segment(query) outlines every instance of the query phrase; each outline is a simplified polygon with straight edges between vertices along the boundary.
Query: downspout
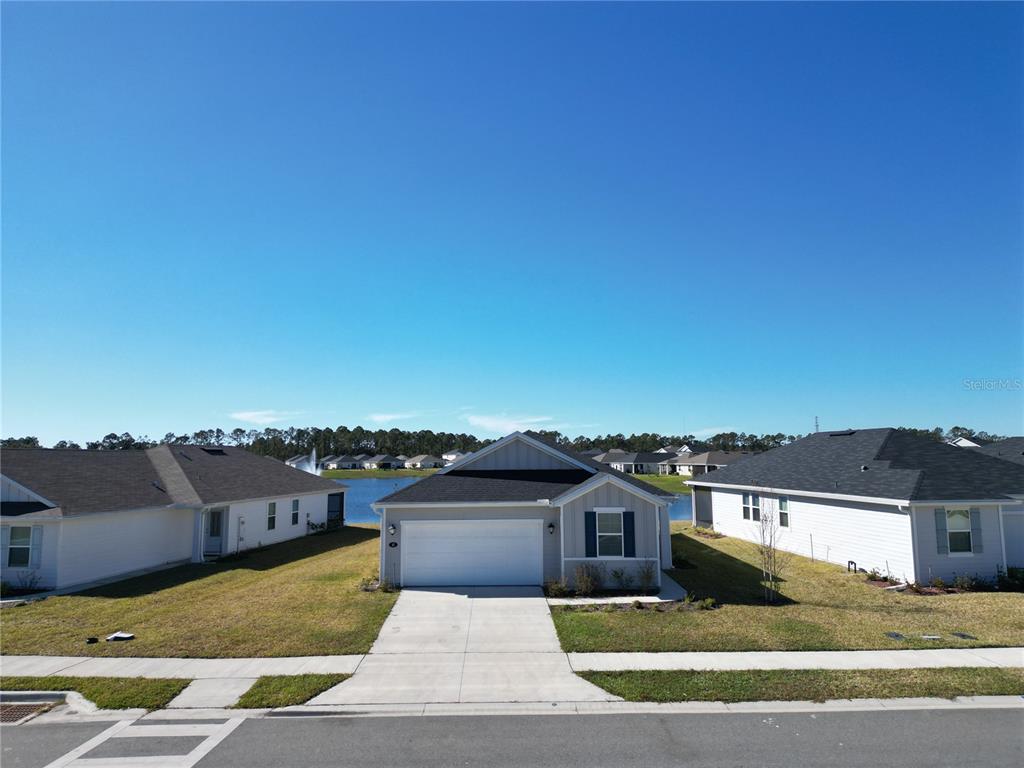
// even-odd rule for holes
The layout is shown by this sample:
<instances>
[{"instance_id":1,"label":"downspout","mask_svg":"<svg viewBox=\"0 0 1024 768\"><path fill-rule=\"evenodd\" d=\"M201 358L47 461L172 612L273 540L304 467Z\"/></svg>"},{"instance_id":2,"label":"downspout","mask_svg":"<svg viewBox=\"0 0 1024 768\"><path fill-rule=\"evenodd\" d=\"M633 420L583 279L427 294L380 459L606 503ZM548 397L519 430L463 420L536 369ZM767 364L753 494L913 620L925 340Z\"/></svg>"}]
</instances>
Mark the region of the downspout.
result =
<instances>
[{"instance_id":1,"label":"downspout","mask_svg":"<svg viewBox=\"0 0 1024 768\"><path fill-rule=\"evenodd\" d=\"M662 584L662 570L664 565L662 557L661 515L663 508L667 512L667 505L663 507L659 505L656 508L656 533L657 561L659 565L657 573L658 575L658 581L657 585L660 591Z\"/></svg>"},{"instance_id":2,"label":"downspout","mask_svg":"<svg viewBox=\"0 0 1024 768\"><path fill-rule=\"evenodd\" d=\"M565 574L565 553L564 538L564 505L560 504L559 507L559 522L560 544L560 579L564 582L566 577Z\"/></svg>"},{"instance_id":3,"label":"downspout","mask_svg":"<svg viewBox=\"0 0 1024 768\"><path fill-rule=\"evenodd\" d=\"M999 522L1001 544L1003 564L1003 573L1008 574L1008 564L1006 552L1006 541L1004 529L1003 514L1003 505L999 504L997 507L997 511Z\"/></svg>"},{"instance_id":4,"label":"downspout","mask_svg":"<svg viewBox=\"0 0 1024 768\"><path fill-rule=\"evenodd\" d=\"M917 570L919 566L918 547L918 539L916 529L914 509L912 505L908 505L907 510L911 526L912 546L913 566L914 572L912 575L913 582L919 581ZM902 507L897 508L902 510Z\"/></svg>"}]
</instances>

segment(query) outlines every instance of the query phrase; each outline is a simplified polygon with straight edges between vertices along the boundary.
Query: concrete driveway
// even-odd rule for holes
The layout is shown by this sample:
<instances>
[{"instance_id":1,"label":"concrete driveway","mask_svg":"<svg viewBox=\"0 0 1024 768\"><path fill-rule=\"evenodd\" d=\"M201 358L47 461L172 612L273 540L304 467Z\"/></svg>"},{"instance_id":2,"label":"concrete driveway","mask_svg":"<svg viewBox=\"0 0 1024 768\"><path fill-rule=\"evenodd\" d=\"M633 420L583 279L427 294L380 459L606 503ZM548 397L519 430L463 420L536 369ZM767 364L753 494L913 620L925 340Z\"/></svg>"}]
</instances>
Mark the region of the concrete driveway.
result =
<instances>
[{"instance_id":1,"label":"concrete driveway","mask_svg":"<svg viewBox=\"0 0 1024 768\"><path fill-rule=\"evenodd\" d=\"M540 588L524 587L404 588L374 644L351 679L310 700L310 705L353 704L483 702L552 702L617 700L614 696L574 675L558 641L548 607Z\"/></svg>"}]
</instances>

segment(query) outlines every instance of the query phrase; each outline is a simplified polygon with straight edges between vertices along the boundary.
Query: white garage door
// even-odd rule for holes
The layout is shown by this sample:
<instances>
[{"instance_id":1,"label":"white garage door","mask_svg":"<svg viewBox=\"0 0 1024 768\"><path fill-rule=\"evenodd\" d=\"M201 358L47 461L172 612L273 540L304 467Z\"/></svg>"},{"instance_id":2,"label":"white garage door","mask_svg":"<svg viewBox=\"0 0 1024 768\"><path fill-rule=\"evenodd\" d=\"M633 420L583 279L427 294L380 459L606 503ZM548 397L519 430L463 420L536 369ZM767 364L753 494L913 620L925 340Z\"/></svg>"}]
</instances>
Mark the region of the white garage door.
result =
<instances>
[{"instance_id":1,"label":"white garage door","mask_svg":"<svg viewBox=\"0 0 1024 768\"><path fill-rule=\"evenodd\" d=\"M406 521L401 523L402 581L404 586L509 585L538 585L542 583L542 520L459 520L455 521Z\"/></svg>"}]
</instances>

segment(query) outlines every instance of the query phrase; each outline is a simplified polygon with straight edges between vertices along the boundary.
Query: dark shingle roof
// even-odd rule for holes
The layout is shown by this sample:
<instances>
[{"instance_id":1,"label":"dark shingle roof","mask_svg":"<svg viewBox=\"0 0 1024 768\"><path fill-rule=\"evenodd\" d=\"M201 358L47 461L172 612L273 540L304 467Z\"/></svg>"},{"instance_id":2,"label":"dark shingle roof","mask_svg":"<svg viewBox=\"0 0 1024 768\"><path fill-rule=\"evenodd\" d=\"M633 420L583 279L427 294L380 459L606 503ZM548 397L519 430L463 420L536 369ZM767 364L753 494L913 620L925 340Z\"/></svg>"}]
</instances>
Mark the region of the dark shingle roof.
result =
<instances>
[{"instance_id":1,"label":"dark shingle roof","mask_svg":"<svg viewBox=\"0 0 1024 768\"><path fill-rule=\"evenodd\" d=\"M593 476L585 470L457 470L442 474L434 474L385 497L380 502L414 503L419 502L473 502L477 501L498 502L520 501L527 502L554 498Z\"/></svg>"},{"instance_id":2,"label":"dark shingle roof","mask_svg":"<svg viewBox=\"0 0 1024 768\"><path fill-rule=\"evenodd\" d=\"M710 451L697 454L688 454L678 457L678 460L669 462L675 464L702 466L727 466L754 454L744 451Z\"/></svg>"},{"instance_id":3,"label":"dark shingle roof","mask_svg":"<svg viewBox=\"0 0 1024 768\"><path fill-rule=\"evenodd\" d=\"M975 448L967 449L983 454L1019 464L1024 464L1024 437L1018 436L1009 438Z\"/></svg>"},{"instance_id":4,"label":"dark shingle roof","mask_svg":"<svg viewBox=\"0 0 1024 768\"><path fill-rule=\"evenodd\" d=\"M378 503L394 502L398 503L535 501L541 499L552 499L600 474L609 475L650 494L661 497L669 497L673 495L643 481L560 446L534 433L525 434L591 469L540 470L453 470L432 475L380 499Z\"/></svg>"},{"instance_id":5,"label":"dark shingle roof","mask_svg":"<svg viewBox=\"0 0 1024 768\"><path fill-rule=\"evenodd\" d=\"M903 500L946 500L1005 499L1010 494L1024 493L1024 468L905 431L883 428L814 434L785 446L745 458L709 475L702 475L692 482L699 485L741 485Z\"/></svg>"},{"instance_id":6,"label":"dark shingle roof","mask_svg":"<svg viewBox=\"0 0 1024 768\"><path fill-rule=\"evenodd\" d=\"M52 502L68 515L160 507L175 504L198 505L319 491L338 491L343 487L331 481L295 469L268 457L260 457L238 447L160 446L146 450L101 451L30 449L7 449L0 452L0 473Z\"/></svg>"}]
</instances>

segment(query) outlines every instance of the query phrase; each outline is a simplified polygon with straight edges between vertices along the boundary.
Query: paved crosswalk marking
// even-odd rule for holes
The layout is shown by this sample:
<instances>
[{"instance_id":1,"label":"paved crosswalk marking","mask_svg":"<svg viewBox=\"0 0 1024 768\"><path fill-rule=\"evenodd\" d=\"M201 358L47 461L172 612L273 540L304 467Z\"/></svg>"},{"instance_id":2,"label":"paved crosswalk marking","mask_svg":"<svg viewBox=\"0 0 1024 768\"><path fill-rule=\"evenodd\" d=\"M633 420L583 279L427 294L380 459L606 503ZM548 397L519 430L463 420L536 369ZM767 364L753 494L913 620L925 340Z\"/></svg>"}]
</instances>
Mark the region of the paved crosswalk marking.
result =
<instances>
[{"instance_id":1,"label":"paved crosswalk marking","mask_svg":"<svg viewBox=\"0 0 1024 768\"><path fill-rule=\"evenodd\" d=\"M226 738L243 722L243 718L233 718L221 723L171 723L155 725L140 725L134 720L119 721L96 736L49 764L45 768L136 768L191 768ZM187 754L150 756L110 757L89 758L85 755L108 740L125 738L192 737L206 737Z\"/></svg>"}]
</instances>

